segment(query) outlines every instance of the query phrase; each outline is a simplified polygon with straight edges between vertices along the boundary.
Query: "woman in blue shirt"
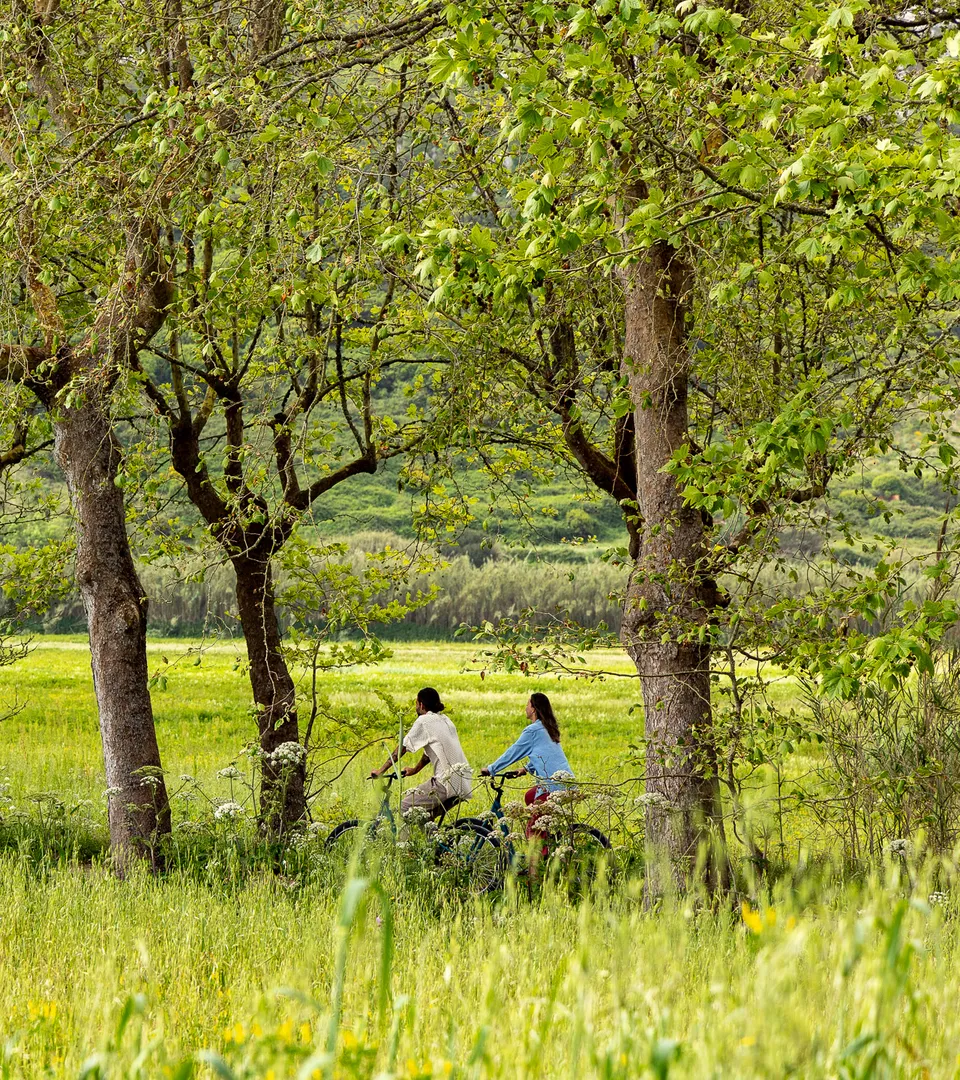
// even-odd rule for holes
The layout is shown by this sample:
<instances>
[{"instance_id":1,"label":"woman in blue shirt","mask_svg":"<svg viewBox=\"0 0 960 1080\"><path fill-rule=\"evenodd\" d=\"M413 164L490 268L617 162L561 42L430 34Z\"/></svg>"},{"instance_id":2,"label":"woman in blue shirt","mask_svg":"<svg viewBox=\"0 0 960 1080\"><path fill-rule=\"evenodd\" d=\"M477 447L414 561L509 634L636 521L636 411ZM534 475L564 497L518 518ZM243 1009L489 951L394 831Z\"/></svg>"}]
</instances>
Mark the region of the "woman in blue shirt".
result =
<instances>
[{"instance_id":1,"label":"woman in blue shirt","mask_svg":"<svg viewBox=\"0 0 960 1080\"><path fill-rule=\"evenodd\" d=\"M527 718L532 721L522 732L518 740L495 761L481 771L481 775L487 776L496 775L522 759L527 757L527 770L538 778L538 783L526 792L525 801L527 805L543 802L553 790L563 789L564 783L562 779L553 779L559 774L566 774L564 779L573 780L569 763L561 747L559 726L548 697L542 693L536 692L531 695L526 707ZM534 833L535 814L531 819L527 829L528 837Z\"/></svg>"}]
</instances>

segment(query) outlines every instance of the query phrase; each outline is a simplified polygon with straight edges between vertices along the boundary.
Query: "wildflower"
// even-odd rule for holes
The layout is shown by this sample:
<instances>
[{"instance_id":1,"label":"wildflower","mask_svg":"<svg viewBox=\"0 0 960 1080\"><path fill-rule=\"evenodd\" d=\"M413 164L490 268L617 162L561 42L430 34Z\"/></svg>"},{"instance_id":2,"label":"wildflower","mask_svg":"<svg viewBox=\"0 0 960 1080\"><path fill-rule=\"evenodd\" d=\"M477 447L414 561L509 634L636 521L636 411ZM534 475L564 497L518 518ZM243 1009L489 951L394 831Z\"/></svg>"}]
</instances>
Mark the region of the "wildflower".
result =
<instances>
[{"instance_id":1,"label":"wildflower","mask_svg":"<svg viewBox=\"0 0 960 1080\"><path fill-rule=\"evenodd\" d=\"M575 780L573 774L567 770L563 770L561 769L552 774L550 778L551 782L564 783Z\"/></svg>"},{"instance_id":2,"label":"wildflower","mask_svg":"<svg viewBox=\"0 0 960 1080\"><path fill-rule=\"evenodd\" d=\"M467 762L458 762L451 765L438 779L442 782L446 782L454 777L463 777L468 779L472 778L472 770Z\"/></svg>"},{"instance_id":3,"label":"wildflower","mask_svg":"<svg viewBox=\"0 0 960 1080\"><path fill-rule=\"evenodd\" d=\"M218 821L225 820L234 820L243 816L244 810L240 804L231 801L227 801L216 806L214 810L214 819Z\"/></svg>"},{"instance_id":4,"label":"wildflower","mask_svg":"<svg viewBox=\"0 0 960 1080\"><path fill-rule=\"evenodd\" d=\"M909 857L912 852L912 845L909 839L898 838L890 841L887 847L888 853L891 857L895 857L905 859Z\"/></svg>"},{"instance_id":5,"label":"wildflower","mask_svg":"<svg viewBox=\"0 0 960 1080\"><path fill-rule=\"evenodd\" d=\"M158 787L161 782L161 777L153 774L148 774L141 777L141 786L154 787Z\"/></svg>"},{"instance_id":6,"label":"wildflower","mask_svg":"<svg viewBox=\"0 0 960 1080\"><path fill-rule=\"evenodd\" d=\"M123 793L121 787L107 787L104 792L104 797L108 799L118 796Z\"/></svg>"},{"instance_id":7,"label":"wildflower","mask_svg":"<svg viewBox=\"0 0 960 1080\"><path fill-rule=\"evenodd\" d=\"M928 898L928 902L933 906L946 907L949 901L949 893L942 891L933 891Z\"/></svg>"},{"instance_id":8,"label":"wildflower","mask_svg":"<svg viewBox=\"0 0 960 1080\"><path fill-rule=\"evenodd\" d=\"M240 779L242 775L238 768L232 764L218 771L218 778L233 780Z\"/></svg>"},{"instance_id":9,"label":"wildflower","mask_svg":"<svg viewBox=\"0 0 960 1080\"><path fill-rule=\"evenodd\" d=\"M293 768L298 766L305 760L306 752L302 745L294 741L288 741L281 744L266 756L273 765L285 768Z\"/></svg>"},{"instance_id":10,"label":"wildflower","mask_svg":"<svg viewBox=\"0 0 960 1080\"><path fill-rule=\"evenodd\" d=\"M180 774L179 778L181 782L188 783L197 783L194 777L188 774Z\"/></svg>"},{"instance_id":11,"label":"wildflower","mask_svg":"<svg viewBox=\"0 0 960 1080\"><path fill-rule=\"evenodd\" d=\"M429 810L423 807L413 806L403 812L403 817L406 822L413 825L421 825L426 823L431 817Z\"/></svg>"},{"instance_id":12,"label":"wildflower","mask_svg":"<svg viewBox=\"0 0 960 1080\"><path fill-rule=\"evenodd\" d=\"M432 838L437 836L439 832L439 827L437 823L431 820L425 823L424 829L427 836Z\"/></svg>"},{"instance_id":13,"label":"wildflower","mask_svg":"<svg viewBox=\"0 0 960 1080\"><path fill-rule=\"evenodd\" d=\"M648 792L641 795L634 800L635 805L639 805L644 807L665 810L675 809L674 803L660 792Z\"/></svg>"}]
</instances>

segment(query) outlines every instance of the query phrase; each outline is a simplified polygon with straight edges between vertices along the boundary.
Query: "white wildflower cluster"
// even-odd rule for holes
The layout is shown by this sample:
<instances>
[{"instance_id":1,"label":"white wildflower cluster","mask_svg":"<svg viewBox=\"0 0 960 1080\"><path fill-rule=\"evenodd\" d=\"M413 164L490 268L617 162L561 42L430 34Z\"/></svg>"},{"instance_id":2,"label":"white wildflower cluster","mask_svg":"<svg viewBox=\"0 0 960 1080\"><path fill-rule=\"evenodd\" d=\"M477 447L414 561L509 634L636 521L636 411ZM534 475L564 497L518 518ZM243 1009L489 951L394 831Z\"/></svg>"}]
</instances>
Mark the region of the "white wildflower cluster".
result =
<instances>
[{"instance_id":1,"label":"white wildflower cluster","mask_svg":"<svg viewBox=\"0 0 960 1080\"><path fill-rule=\"evenodd\" d=\"M295 768L301 765L307 753L302 745L294 741L287 741L275 748L267 757L271 764L284 769Z\"/></svg>"},{"instance_id":2,"label":"white wildflower cluster","mask_svg":"<svg viewBox=\"0 0 960 1080\"><path fill-rule=\"evenodd\" d=\"M199 821L187 819L178 823L175 827L176 831L185 834L196 834L204 832L204 824Z\"/></svg>"},{"instance_id":3,"label":"white wildflower cluster","mask_svg":"<svg viewBox=\"0 0 960 1080\"><path fill-rule=\"evenodd\" d=\"M549 799L532 807L526 807L525 821L531 822L538 833L549 834L554 834L568 827L574 821L574 816L570 809L561 804L554 803Z\"/></svg>"},{"instance_id":4,"label":"white wildflower cluster","mask_svg":"<svg viewBox=\"0 0 960 1080\"><path fill-rule=\"evenodd\" d=\"M661 793L657 792L648 792L637 797L634 801L634 805L655 809L666 810L672 810L676 808L673 802Z\"/></svg>"},{"instance_id":5,"label":"white wildflower cluster","mask_svg":"<svg viewBox=\"0 0 960 1080\"><path fill-rule=\"evenodd\" d=\"M550 776L550 781L558 783L567 783L571 782L575 779L572 773L566 770L559 770Z\"/></svg>"},{"instance_id":6,"label":"white wildflower cluster","mask_svg":"<svg viewBox=\"0 0 960 1080\"><path fill-rule=\"evenodd\" d=\"M240 804L232 801L228 801L218 804L214 809L214 819L218 821L227 821L239 819L244 815L244 809Z\"/></svg>"},{"instance_id":7,"label":"white wildflower cluster","mask_svg":"<svg viewBox=\"0 0 960 1080\"><path fill-rule=\"evenodd\" d=\"M413 806L403 811L402 815L405 822L412 825L423 825L432 818L429 810L423 807Z\"/></svg>"},{"instance_id":8,"label":"white wildflower cluster","mask_svg":"<svg viewBox=\"0 0 960 1080\"><path fill-rule=\"evenodd\" d=\"M219 779L238 780L242 778L242 774L235 764L232 764L220 770L219 770L217 775Z\"/></svg>"},{"instance_id":9,"label":"white wildflower cluster","mask_svg":"<svg viewBox=\"0 0 960 1080\"><path fill-rule=\"evenodd\" d=\"M574 850L571 845L559 845L552 853L552 858L559 862L566 862L573 854Z\"/></svg>"},{"instance_id":10,"label":"white wildflower cluster","mask_svg":"<svg viewBox=\"0 0 960 1080\"><path fill-rule=\"evenodd\" d=\"M549 795L547 801L552 804L562 806L568 806L582 801L587 797L585 793L579 789L575 788L565 788L553 791Z\"/></svg>"},{"instance_id":11,"label":"white wildflower cluster","mask_svg":"<svg viewBox=\"0 0 960 1080\"><path fill-rule=\"evenodd\" d=\"M595 807L599 810L606 811L610 811L614 810L616 806L616 802L613 796L608 793L600 793L593 796L593 802Z\"/></svg>"},{"instance_id":12,"label":"white wildflower cluster","mask_svg":"<svg viewBox=\"0 0 960 1080\"><path fill-rule=\"evenodd\" d=\"M946 907L949 902L949 893L942 891L934 891L929 895L928 900L929 904L936 907Z\"/></svg>"},{"instance_id":13,"label":"white wildflower cluster","mask_svg":"<svg viewBox=\"0 0 960 1080\"><path fill-rule=\"evenodd\" d=\"M468 779L472 777L472 770L470 766L467 762L458 762L453 764L447 769L438 778L441 782L445 782L454 777L462 777Z\"/></svg>"},{"instance_id":14,"label":"white wildflower cluster","mask_svg":"<svg viewBox=\"0 0 960 1080\"><path fill-rule=\"evenodd\" d=\"M149 773L142 776L140 782L142 786L155 788L159 787L162 782L162 777L155 774Z\"/></svg>"},{"instance_id":15,"label":"white wildflower cluster","mask_svg":"<svg viewBox=\"0 0 960 1080\"><path fill-rule=\"evenodd\" d=\"M324 823L318 822L311 822L307 827L306 834L313 839L320 839L325 837L329 831L328 827Z\"/></svg>"},{"instance_id":16,"label":"white wildflower cluster","mask_svg":"<svg viewBox=\"0 0 960 1080\"><path fill-rule=\"evenodd\" d=\"M121 787L107 787L104 791L104 797L108 800L111 798L119 796L122 792Z\"/></svg>"},{"instance_id":17,"label":"white wildflower cluster","mask_svg":"<svg viewBox=\"0 0 960 1080\"><path fill-rule=\"evenodd\" d=\"M502 809L505 817L511 820L518 820L527 818L529 815L529 809L525 804L518 801L512 801L505 804Z\"/></svg>"},{"instance_id":18,"label":"white wildflower cluster","mask_svg":"<svg viewBox=\"0 0 960 1080\"><path fill-rule=\"evenodd\" d=\"M428 837L432 838L436 837L439 832L439 826L436 821L430 820L425 823L424 828L425 833Z\"/></svg>"},{"instance_id":19,"label":"white wildflower cluster","mask_svg":"<svg viewBox=\"0 0 960 1080\"><path fill-rule=\"evenodd\" d=\"M196 784L196 779L192 776L188 774L180 774L179 778L181 782L191 784Z\"/></svg>"},{"instance_id":20,"label":"white wildflower cluster","mask_svg":"<svg viewBox=\"0 0 960 1080\"><path fill-rule=\"evenodd\" d=\"M909 858L912 852L912 845L909 839L898 838L891 840L887 846L888 854L892 857L904 859Z\"/></svg>"}]
</instances>

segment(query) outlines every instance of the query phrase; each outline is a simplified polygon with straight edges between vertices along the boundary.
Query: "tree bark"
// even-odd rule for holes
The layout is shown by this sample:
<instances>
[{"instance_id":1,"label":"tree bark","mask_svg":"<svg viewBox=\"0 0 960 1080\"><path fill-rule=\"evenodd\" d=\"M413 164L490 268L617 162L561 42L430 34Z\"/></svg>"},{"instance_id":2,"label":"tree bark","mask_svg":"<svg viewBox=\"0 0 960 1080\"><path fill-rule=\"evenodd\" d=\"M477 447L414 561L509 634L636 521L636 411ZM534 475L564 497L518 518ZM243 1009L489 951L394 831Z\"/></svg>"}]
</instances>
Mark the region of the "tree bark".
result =
<instances>
[{"instance_id":1,"label":"tree bark","mask_svg":"<svg viewBox=\"0 0 960 1080\"><path fill-rule=\"evenodd\" d=\"M108 814L112 852L121 869L136 857L147 857L155 867L158 861L157 840L170 831L170 809L163 777L149 691L146 651L147 600L135 569L128 540L122 490L116 485L121 455L102 396L104 388L92 385L81 387L79 401L55 413L55 454L67 480L75 515L77 542L76 574L87 617L94 681L108 790Z\"/></svg>"},{"instance_id":2,"label":"tree bark","mask_svg":"<svg viewBox=\"0 0 960 1080\"><path fill-rule=\"evenodd\" d=\"M668 860L676 885L686 888L698 866L702 882L711 892L727 886L728 868L710 697L710 646L699 637L720 600L715 583L704 575L705 533L700 512L686 506L674 480L665 468L674 452L689 444L687 394L690 363L686 324L692 274L679 252L659 242L638 262L622 272L625 291L625 338L623 370L629 381L634 410L638 503L641 526L639 549L629 582L621 637L641 677L646 729L646 790L651 799L645 814L649 861L647 883L648 899L670 887L661 874Z\"/></svg>"},{"instance_id":3,"label":"tree bark","mask_svg":"<svg viewBox=\"0 0 960 1080\"><path fill-rule=\"evenodd\" d=\"M258 709L257 717L262 758L261 787L261 817L271 834L279 836L306 817L304 756L300 747L295 687L282 651L281 636L277 615L270 556L248 551L230 556L236 575L236 592L240 621L247 649L252 690ZM296 763L277 760L273 753L284 743L297 744L299 759Z\"/></svg>"}]
</instances>

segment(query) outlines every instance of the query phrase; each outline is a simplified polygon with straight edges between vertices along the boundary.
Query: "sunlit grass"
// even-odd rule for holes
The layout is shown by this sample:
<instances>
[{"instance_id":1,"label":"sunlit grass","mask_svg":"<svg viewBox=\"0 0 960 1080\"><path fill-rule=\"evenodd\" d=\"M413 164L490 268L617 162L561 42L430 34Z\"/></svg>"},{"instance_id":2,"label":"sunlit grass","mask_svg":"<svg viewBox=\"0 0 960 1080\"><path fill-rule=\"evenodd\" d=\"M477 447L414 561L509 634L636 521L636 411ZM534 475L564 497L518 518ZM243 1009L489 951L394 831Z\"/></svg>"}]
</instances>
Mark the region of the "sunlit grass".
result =
<instances>
[{"instance_id":1,"label":"sunlit grass","mask_svg":"<svg viewBox=\"0 0 960 1080\"><path fill-rule=\"evenodd\" d=\"M233 876L211 866L117 880L102 864L28 861L9 850L0 859L0 1076L93 1075L186 1076L190 1069L242 1077L491 1077L946 1077L960 1075L955 873L951 863L925 870L890 864L866 884L853 885L827 866L764 887L745 879L745 893L716 910L690 900L645 911L638 881L619 880L614 891L575 905L550 888L530 894L509 884L504 896L471 901L426 875L409 877L384 867L385 893L344 891L325 874L319 847L317 874L249 871ZM523 704L532 689L544 689L555 701L571 763L587 779L631 776L629 745L640 735L635 680L555 681L470 671L470 646L403 645L379 667L323 675L323 693L338 710L374 704L378 688L404 702L425 682L438 686L475 765L491 760L523 726ZM22 711L0 724L0 761L19 801L42 789L91 802L91 816L103 821L103 780L88 657L81 641L43 639L23 664L0 672L0 701L20 700ZM220 770L252 736L248 685L232 641L195 654L182 641L150 644L151 671L165 671L166 685L154 694L162 753L170 776L189 771L216 791ZM379 748L357 761L336 785L344 809L362 806L362 775ZM235 851L227 828L209 857L226 864ZM329 1022L338 984L342 990L340 1021ZM612 653L603 664L629 667ZM337 956L346 960L340 985Z\"/></svg>"}]
</instances>

